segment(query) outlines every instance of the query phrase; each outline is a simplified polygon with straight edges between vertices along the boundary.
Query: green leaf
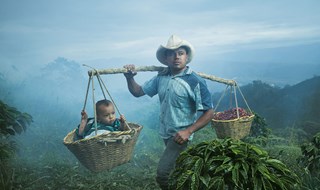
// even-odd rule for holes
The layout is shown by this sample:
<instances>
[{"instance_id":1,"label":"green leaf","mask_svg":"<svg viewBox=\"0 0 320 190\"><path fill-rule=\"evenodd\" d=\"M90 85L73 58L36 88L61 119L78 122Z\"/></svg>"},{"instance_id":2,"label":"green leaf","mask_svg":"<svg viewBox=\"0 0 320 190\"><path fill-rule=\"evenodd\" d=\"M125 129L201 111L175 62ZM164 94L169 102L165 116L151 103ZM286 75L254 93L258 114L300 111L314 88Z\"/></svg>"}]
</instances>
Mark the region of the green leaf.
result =
<instances>
[{"instance_id":1,"label":"green leaf","mask_svg":"<svg viewBox=\"0 0 320 190\"><path fill-rule=\"evenodd\" d=\"M189 178L193 173L194 172L189 170L184 173L182 173L182 174L177 180L177 189L183 189L184 185L186 185L187 182Z\"/></svg>"},{"instance_id":2,"label":"green leaf","mask_svg":"<svg viewBox=\"0 0 320 190\"><path fill-rule=\"evenodd\" d=\"M236 186L238 186L239 178L239 165L240 167L239 163L236 163L232 170L232 180Z\"/></svg>"},{"instance_id":3,"label":"green leaf","mask_svg":"<svg viewBox=\"0 0 320 190\"><path fill-rule=\"evenodd\" d=\"M5 130L6 134L15 135L15 131L14 130L10 128L6 128Z\"/></svg>"},{"instance_id":4,"label":"green leaf","mask_svg":"<svg viewBox=\"0 0 320 190\"><path fill-rule=\"evenodd\" d=\"M228 165L221 165L215 169L214 174L215 175L217 175L219 172L223 172L219 175L221 175L225 174L228 170L230 166Z\"/></svg>"},{"instance_id":5,"label":"green leaf","mask_svg":"<svg viewBox=\"0 0 320 190\"><path fill-rule=\"evenodd\" d=\"M202 185L203 183L206 188L210 187L209 186L210 179L211 179L209 175L204 175L206 176L200 176L200 182L202 182Z\"/></svg>"},{"instance_id":6,"label":"green leaf","mask_svg":"<svg viewBox=\"0 0 320 190\"><path fill-rule=\"evenodd\" d=\"M261 178L262 183L263 187L263 189L268 190L273 190L273 187L269 180L265 179L266 178Z\"/></svg>"},{"instance_id":7,"label":"green leaf","mask_svg":"<svg viewBox=\"0 0 320 190\"><path fill-rule=\"evenodd\" d=\"M255 146L251 146L251 149L256 152L259 156L266 156L267 154L268 153Z\"/></svg>"},{"instance_id":8,"label":"green leaf","mask_svg":"<svg viewBox=\"0 0 320 190\"><path fill-rule=\"evenodd\" d=\"M276 159L270 159L266 160L266 163L271 166L275 169L279 171L279 172L286 173L284 172L289 172L289 171L285 165L280 161Z\"/></svg>"},{"instance_id":9,"label":"green leaf","mask_svg":"<svg viewBox=\"0 0 320 190\"><path fill-rule=\"evenodd\" d=\"M245 162L243 162L241 163L242 169L241 171L240 169L240 172L245 180L249 179L248 178L249 165Z\"/></svg>"},{"instance_id":10,"label":"green leaf","mask_svg":"<svg viewBox=\"0 0 320 190\"><path fill-rule=\"evenodd\" d=\"M265 178L270 179L270 173L265 165L259 164L257 168L261 175Z\"/></svg>"},{"instance_id":11,"label":"green leaf","mask_svg":"<svg viewBox=\"0 0 320 190\"><path fill-rule=\"evenodd\" d=\"M220 176L217 176L213 177L210 181L209 188L207 189L214 190L212 189L217 190L225 190L225 184L223 179L224 178Z\"/></svg>"},{"instance_id":12,"label":"green leaf","mask_svg":"<svg viewBox=\"0 0 320 190\"><path fill-rule=\"evenodd\" d=\"M194 166L194 171L197 175L201 175L201 172L204 165L204 162L202 158L201 158L197 159L197 160Z\"/></svg>"},{"instance_id":13,"label":"green leaf","mask_svg":"<svg viewBox=\"0 0 320 190\"><path fill-rule=\"evenodd\" d=\"M21 124L17 121L12 127L16 133L21 134L24 130L24 129Z\"/></svg>"},{"instance_id":14,"label":"green leaf","mask_svg":"<svg viewBox=\"0 0 320 190\"><path fill-rule=\"evenodd\" d=\"M198 190L199 188L199 175L197 175L194 173L193 175L192 173L191 180L191 188L190 186L191 190Z\"/></svg>"}]
</instances>

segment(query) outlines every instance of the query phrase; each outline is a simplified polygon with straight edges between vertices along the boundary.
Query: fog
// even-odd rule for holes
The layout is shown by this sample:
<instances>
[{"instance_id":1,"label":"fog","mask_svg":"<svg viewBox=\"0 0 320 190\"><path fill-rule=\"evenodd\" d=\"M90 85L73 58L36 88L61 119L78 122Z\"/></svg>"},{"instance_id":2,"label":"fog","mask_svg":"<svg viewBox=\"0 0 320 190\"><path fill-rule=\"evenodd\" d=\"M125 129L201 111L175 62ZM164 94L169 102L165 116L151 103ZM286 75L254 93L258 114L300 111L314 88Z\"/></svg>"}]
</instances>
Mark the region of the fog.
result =
<instances>
[{"instance_id":1,"label":"fog","mask_svg":"<svg viewBox=\"0 0 320 190\"><path fill-rule=\"evenodd\" d=\"M64 137L79 124L81 111L84 104L89 68L82 65L86 64L97 69L120 68L127 64L142 66L150 65L163 66L156 60L155 53L160 44L165 45L170 34L176 34L189 41L195 46L196 51L194 59L188 66L195 71L237 81L239 85L246 85L255 80L260 80L272 85L282 87L296 84L304 80L320 74L320 2L316 0L300 1L273 1L263 2L250 0L242 2L208 1L161 1L157 2L143 1L118 1L43 1L37 0L17 1L1 0L0 5L0 90L0 99L6 103L32 115L34 121L24 134L15 137L19 142L20 150L19 155L25 160L40 160L49 154L56 158L65 158L72 163L78 162L62 143ZM138 123L145 126L141 138L144 146L154 146L154 142L161 143L157 135L158 120L158 96L135 98L128 91L123 74L102 75L103 80L122 114L131 122ZM206 80L211 94L223 91L226 85ZM156 74L155 72L140 72L136 77L137 83L142 84ZM86 107L89 116L93 116L92 92L90 90ZM99 86L95 81L95 100L104 99Z\"/></svg>"}]
</instances>

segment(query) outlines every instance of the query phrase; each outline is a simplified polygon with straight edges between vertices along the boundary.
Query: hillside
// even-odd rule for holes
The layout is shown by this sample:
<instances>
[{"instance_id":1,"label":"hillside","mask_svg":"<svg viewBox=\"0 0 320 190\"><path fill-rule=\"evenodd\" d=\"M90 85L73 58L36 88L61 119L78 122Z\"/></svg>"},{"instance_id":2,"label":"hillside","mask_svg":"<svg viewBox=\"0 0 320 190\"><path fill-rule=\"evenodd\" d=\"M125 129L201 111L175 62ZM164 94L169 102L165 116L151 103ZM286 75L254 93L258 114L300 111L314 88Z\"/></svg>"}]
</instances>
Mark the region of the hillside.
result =
<instances>
[{"instance_id":1,"label":"hillside","mask_svg":"<svg viewBox=\"0 0 320 190\"><path fill-rule=\"evenodd\" d=\"M241 87L241 90L251 109L255 112L266 118L268 125L273 129L289 127L295 127L306 122L320 123L320 119L319 115L320 111L320 76L316 76L291 86L286 86L282 88L265 83L261 81L254 81L247 85ZM230 105L230 93L224 97L217 110L222 110L228 108ZM246 107L239 93L238 94L239 107ZM213 95L214 102L217 102L222 93L217 93ZM235 105L233 99L233 106Z\"/></svg>"}]
</instances>

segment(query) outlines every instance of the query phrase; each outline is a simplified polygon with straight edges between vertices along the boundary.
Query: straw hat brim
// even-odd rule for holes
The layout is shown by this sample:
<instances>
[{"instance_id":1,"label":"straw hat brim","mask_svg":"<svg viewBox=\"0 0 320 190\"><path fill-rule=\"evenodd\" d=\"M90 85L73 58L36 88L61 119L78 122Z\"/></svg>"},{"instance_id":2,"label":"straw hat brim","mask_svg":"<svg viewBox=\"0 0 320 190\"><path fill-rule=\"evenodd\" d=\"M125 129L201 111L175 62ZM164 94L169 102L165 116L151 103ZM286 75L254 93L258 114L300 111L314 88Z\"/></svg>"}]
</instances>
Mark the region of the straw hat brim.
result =
<instances>
[{"instance_id":1,"label":"straw hat brim","mask_svg":"<svg viewBox=\"0 0 320 190\"><path fill-rule=\"evenodd\" d=\"M185 47L187 49L188 57L187 64L191 62L193 58L194 54L194 49L192 45L188 42L184 40L181 43L175 46L168 47L161 45L159 47L156 53L156 58L157 56L158 61L165 65L167 65L166 60L166 51L169 50L173 50L177 49L181 47Z\"/></svg>"}]
</instances>

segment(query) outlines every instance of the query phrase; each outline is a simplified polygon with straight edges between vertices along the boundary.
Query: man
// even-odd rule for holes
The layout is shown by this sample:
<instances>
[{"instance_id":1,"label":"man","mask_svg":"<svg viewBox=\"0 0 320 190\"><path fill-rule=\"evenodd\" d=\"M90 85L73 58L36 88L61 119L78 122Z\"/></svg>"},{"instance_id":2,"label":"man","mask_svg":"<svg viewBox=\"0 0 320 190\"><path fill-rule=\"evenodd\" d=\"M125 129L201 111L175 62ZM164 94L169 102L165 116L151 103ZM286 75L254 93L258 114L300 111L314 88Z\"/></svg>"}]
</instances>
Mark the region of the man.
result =
<instances>
[{"instance_id":1,"label":"man","mask_svg":"<svg viewBox=\"0 0 320 190\"><path fill-rule=\"evenodd\" d=\"M202 128L211 120L213 115L211 95L206 85L205 80L200 77L186 65L191 62L194 55L194 47L187 41L182 39L176 35L172 35L169 39L166 46L160 46L157 51L156 55L158 60L168 68L141 86L133 79L136 74L134 65L128 65L124 66L128 71L125 75L127 82L129 91L137 98L146 94L151 97L158 94L160 101L160 127L159 134L163 139L166 147L160 159L158 166L156 179L162 189L168 189L168 178L170 173L174 168L176 160L180 153L186 149L189 139L191 139L193 133ZM197 111L202 111L201 117L197 117Z\"/></svg>"}]
</instances>

